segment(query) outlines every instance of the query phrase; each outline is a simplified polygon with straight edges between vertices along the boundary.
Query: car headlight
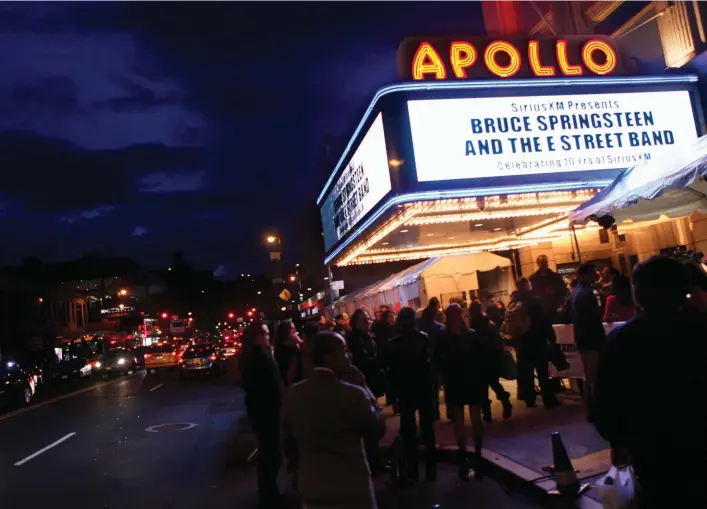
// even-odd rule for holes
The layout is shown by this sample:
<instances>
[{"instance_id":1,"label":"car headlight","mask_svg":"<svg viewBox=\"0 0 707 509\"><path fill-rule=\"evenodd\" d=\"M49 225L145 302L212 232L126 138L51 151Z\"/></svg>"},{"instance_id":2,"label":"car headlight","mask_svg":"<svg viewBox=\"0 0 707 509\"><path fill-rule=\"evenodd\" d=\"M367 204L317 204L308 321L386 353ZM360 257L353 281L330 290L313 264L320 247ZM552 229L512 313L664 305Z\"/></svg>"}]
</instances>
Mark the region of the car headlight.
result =
<instances>
[{"instance_id":1,"label":"car headlight","mask_svg":"<svg viewBox=\"0 0 707 509\"><path fill-rule=\"evenodd\" d=\"M119 360L118 358L117 364L120 365L125 364L125 360L124 358L120 358Z\"/></svg>"},{"instance_id":2,"label":"car headlight","mask_svg":"<svg viewBox=\"0 0 707 509\"><path fill-rule=\"evenodd\" d=\"M102 366L101 362L97 361L96 363L95 361L95 368L100 368Z\"/></svg>"}]
</instances>

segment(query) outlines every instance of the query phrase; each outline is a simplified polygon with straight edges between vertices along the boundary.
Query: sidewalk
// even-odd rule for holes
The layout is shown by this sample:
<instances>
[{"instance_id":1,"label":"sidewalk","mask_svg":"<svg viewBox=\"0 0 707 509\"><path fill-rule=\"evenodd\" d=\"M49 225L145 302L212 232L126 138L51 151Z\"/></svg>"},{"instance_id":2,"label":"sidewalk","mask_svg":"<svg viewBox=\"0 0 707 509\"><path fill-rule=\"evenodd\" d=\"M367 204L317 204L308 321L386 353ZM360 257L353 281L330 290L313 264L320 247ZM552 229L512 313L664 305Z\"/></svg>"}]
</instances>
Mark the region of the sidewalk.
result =
<instances>
[{"instance_id":1,"label":"sidewalk","mask_svg":"<svg viewBox=\"0 0 707 509\"><path fill-rule=\"evenodd\" d=\"M516 382L501 381L506 390L512 394L513 414L511 419L503 422L501 404L494 399L492 409L493 423L485 423L484 457L510 474L547 491L555 487L554 480L550 478L547 468L553 465L550 433L559 431L580 480L590 482L610 468L609 444L599 436L592 424L586 422L586 414L580 395L566 391L557 393L564 405L553 409L544 409L539 398L537 408L526 408L524 403L516 400ZM441 408L442 421L434 424L439 449L452 451L456 449L452 423L446 419L446 409L442 403ZM393 415L390 406L383 410L387 418L388 430L381 444L388 448L399 431L399 417ZM465 416L470 448L472 443L468 412Z\"/></svg>"}]
</instances>

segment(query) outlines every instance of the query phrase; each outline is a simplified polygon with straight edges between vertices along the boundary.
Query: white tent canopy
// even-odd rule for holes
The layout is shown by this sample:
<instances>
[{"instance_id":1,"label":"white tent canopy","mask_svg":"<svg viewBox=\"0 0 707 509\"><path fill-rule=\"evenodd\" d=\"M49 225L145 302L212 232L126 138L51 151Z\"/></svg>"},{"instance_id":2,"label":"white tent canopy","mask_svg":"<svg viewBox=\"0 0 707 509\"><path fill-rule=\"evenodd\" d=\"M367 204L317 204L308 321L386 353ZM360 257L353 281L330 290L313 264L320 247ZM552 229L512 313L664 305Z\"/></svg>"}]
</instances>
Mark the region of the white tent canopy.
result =
<instances>
[{"instance_id":1,"label":"white tent canopy","mask_svg":"<svg viewBox=\"0 0 707 509\"><path fill-rule=\"evenodd\" d=\"M428 297L432 296L479 289L478 272L486 272L511 266L511 260L488 252L480 252L471 254L431 258L390 276L361 290L349 294L336 301L335 306L338 312L344 311L351 313L355 308L364 306L370 308L384 304L393 305L397 302L404 306L417 299L420 304L426 304Z\"/></svg>"},{"instance_id":2,"label":"white tent canopy","mask_svg":"<svg viewBox=\"0 0 707 509\"><path fill-rule=\"evenodd\" d=\"M622 173L606 188L569 214L570 224L583 224L593 219L610 215L619 223L628 219L638 222L658 219L662 215L673 218L691 215L696 209L707 213L707 136L703 136L690 146L638 165L628 169Z\"/></svg>"}]
</instances>

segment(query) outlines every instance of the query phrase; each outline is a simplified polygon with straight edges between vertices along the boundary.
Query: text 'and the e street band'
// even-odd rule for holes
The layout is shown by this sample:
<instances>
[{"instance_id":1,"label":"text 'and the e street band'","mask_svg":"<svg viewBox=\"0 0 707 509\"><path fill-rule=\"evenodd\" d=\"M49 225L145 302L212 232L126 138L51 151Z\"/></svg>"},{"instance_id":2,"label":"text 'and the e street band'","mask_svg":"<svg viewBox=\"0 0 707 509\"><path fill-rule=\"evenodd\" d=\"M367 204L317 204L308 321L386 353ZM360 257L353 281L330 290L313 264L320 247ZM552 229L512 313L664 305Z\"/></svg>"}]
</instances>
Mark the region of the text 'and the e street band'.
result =
<instances>
[{"instance_id":1,"label":"text 'and the e street band'","mask_svg":"<svg viewBox=\"0 0 707 509\"><path fill-rule=\"evenodd\" d=\"M418 181L431 181L594 170L624 169L696 140L697 135L691 99L688 91L666 91L562 96L421 100L408 102Z\"/></svg>"}]
</instances>

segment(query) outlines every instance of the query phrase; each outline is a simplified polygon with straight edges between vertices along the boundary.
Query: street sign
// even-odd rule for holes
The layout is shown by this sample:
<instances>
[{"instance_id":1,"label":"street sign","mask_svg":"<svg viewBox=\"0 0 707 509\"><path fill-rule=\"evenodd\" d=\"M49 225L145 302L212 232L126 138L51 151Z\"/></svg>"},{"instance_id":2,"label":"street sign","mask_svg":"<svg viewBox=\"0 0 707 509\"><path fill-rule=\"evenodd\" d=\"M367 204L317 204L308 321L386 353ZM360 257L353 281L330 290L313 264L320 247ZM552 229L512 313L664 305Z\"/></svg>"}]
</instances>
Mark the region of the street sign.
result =
<instances>
[{"instance_id":1,"label":"street sign","mask_svg":"<svg viewBox=\"0 0 707 509\"><path fill-rule=\"evenodd\" d=\"M336 281L332 281L331 284L331 289L334 290L343 290L344 288L344 281L342 280L338 280Z\"/></svg>"},{"instance_id":2,"label":"street sign","mask_svg":"<svg viewBox=\"0 0 707 509\"><path fill-rule=\"evenodd\" d=\"M287 289L283 289L283 290L279 295L279 296L283 301L288 302L292 297L292 296L291 292Z\"/></svg>"}]
</instances>

